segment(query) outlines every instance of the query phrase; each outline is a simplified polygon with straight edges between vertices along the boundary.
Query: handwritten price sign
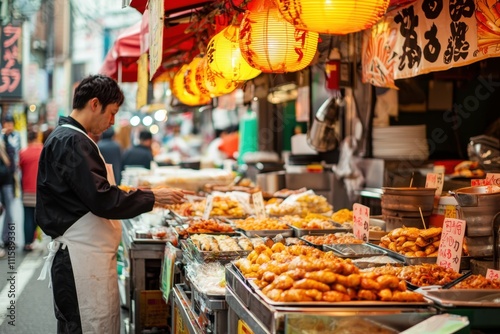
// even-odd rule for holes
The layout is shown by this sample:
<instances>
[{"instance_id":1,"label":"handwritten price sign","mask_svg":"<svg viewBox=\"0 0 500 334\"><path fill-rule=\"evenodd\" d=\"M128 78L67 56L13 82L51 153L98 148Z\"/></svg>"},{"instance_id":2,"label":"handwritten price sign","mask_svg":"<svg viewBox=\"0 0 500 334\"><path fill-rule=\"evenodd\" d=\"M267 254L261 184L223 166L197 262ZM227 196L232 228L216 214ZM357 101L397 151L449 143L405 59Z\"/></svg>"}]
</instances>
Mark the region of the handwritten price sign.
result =
<instances>
[{"instance_id":1,"label":"handwritten price sign","mask_svg":"<svg viewBox=\"0 0 500 334\"><path fill-rule=\"evenodd\" d=\"M491 269L487 269L486 278L486 279L493 280L499 280L500 278L500 271Z\"/></svg>"},{"instance_id":2,"label":"handwritten price sign","mask_svg":"<svg viewBox=\"0 0 500 334\"><path fill-rule=\"evenodd\" d=\"M428 173L426 177L426 181L425 188L436 188L435 196L440 197L442 192L444 181L444 174L440 173Z\"/></svg>"},{"instance_id":3,"label":"handwritten price sign","mask_svg":"<svg viewBox=\"0 0 500 334\"><path fill-rule=\"evenodd\" d=\"M266 218L266 214L263 199L262 192L257 192L252 195L252 197L255 213L258 219L259 218Z\"/></svg>"},{"instance_id":4,"label":"handwritten price sign","mask_svg":"<svg viewBox=\"0 0 500 334\"><path fill-rule=\"evenodd\" d=\"M366 206L362 205L356 202L353 206L353 232L356 238L365 242L369 242L369 224L370 208Z\"/></svg>"},{"instance_id":5,"label":"handwritten price sign","mask_svg":"<svg viewBox=\"0 0 500 334\"><path fill-rule=\"evenodd\" d=\"M471 179L471 185L472 187L477 186L482 186L487 185L489 184L487 180L485 179Z\"/></svg>"},{"instance_id":6,"label":"handwritten price sign","mask_svg":"<svg viewBox=\"0 0 500 334\"><path fill-rule=\"evenodd\" d=\"M205 220L209 219L211 211L212 211L213 203L213 197L212 195L208 195L206 200L206 204L204 212L202 218Z\"/></svg>"},{"instance_id":7,"label":"handwritten price sign","mask_svg":"<svg viewBox=\"0 0 500 334\"><path fill-rule=\"evenodd\" d=\"M485 179L486 185L493 185L500 186L500 173L487 173Z\"/></svg>"},{"instance_id":8,"label":"handwritten price sign","mask_svg":"<svg viewBox=\"0 0 500 334\"><path fill-rule=\"evenodd\" d=\"M455 271L459 273L462 251L462 247L466 224L465 220L449 218L445 218L438 252L437 264L445 268L451 268Z\"/></svg>"}]
</instances>

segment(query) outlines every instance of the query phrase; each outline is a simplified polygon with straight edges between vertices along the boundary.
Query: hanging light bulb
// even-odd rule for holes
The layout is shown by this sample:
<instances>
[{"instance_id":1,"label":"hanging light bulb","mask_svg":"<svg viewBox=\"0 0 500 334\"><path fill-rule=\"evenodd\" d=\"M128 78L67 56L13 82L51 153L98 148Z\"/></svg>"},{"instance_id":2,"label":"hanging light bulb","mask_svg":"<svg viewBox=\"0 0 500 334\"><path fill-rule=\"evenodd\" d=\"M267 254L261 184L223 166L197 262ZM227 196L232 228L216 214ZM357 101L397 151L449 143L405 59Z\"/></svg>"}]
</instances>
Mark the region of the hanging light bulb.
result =
<instances>
[{"instance_id":1,"label":"hanging light bulb","mask_svg":"<svg viewBox=\"0 0 500 334\"><path fill-rule=\"evenodd\" d=\"M315 32L311 32L294 26L283 18L274 3L270 0L265 0L259 10L246 11L240 26L239 41L242 56L251 66L260 70L266 73L281 73L298 71L308 66L316 53L319 34Z\"/></svg>"},{"instance_id":2,"label":"hanging light bulb","mask_svg":"<svg viewBox=\"0 0 500 334\"><path fill-rule=\"evenodd\" d=\"M259 75L261 71L250 66L241 54L239 43L239 33L240 27L237 25L230 25L214 36L210 41L207 47L207 51L208 67L217 75L227 80L234 81L246 81L254 78Z\"/></svg>"},{"instance_id":3,"label":"hanging light bulb","mask_svg":"<svg viewBox=\"0 0 500 334\"><path fill-rule=\"evenodd\" d=\"M274 0L285 20L293 24L299 28L320 33L341 35L359 31L369 28L382 18L386 11L389 4L390 0L296 0L292 1L286 0Z\"/></svg>"}]
</instances>

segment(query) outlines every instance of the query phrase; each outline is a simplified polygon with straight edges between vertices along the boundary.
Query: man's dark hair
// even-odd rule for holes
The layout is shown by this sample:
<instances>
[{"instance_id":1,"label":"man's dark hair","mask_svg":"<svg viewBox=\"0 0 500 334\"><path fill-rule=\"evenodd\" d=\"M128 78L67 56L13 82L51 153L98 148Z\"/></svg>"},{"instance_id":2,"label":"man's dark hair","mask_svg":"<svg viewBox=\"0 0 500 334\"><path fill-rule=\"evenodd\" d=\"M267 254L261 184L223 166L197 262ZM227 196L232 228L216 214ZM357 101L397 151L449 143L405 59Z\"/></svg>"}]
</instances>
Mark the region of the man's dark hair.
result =
<instances>
[{"instance_id":1,"label":"man's dark hair","mask_svg":"<svg viewBox=\"0 0 500 334\"><path fill-rule=\"evenodd\" d=\"M75 90L73 101L73 109L83 109L89 100L96 98L98 99L102 106L103 112L108 104L117 103L120 107L124 101L124 94L116 81L107 76L98 74L96 75L90 75L82 80Z\"/></svg>"},{"instance_id":2,"label":"man's dark hair","mask_svg":"<svg viewBox=\"0 0 500 334\"><path fill-rule=\"evenodd\" d=\"M29 130L27 134L27 140L28 142L32 142L32 141L37 139L38 138L38 134L37 132L33 130Z\"/></svg>"},{"instance_id":3,"label":"man's dark hair","mask_svg":"<svg viewBox=\"0 0 500 334\"><path fill-rule=\"evenodd\" d=\"M142 130L139 134L139 138L142 142L144 140L148 140L152 139L152 133L148 130Z\"/></svg>"}]
</instances>

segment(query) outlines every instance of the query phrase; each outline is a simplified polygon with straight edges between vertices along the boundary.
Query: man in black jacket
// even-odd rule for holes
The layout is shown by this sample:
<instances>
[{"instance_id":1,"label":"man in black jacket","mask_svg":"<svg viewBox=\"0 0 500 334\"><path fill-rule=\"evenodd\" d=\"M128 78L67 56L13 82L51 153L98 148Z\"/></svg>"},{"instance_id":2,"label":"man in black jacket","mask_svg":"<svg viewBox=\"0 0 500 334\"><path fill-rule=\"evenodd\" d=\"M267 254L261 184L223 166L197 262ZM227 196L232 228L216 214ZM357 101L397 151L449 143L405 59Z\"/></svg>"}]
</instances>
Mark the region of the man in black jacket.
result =
<instances>
[{"instance_id":1,"label":"man in black jacket","mask_svg":"<svg viewBox=\"0 0 500 334\"><path fill-rule=\"evenodd\" d=\"M129 149L125 152L123 156L122 163L123 169L127 166L138 166L150 169L150 165L153 158L151 147L152 143L152 135L150 131L146 130L142 130L139 135L139 144Z\"/></svg>"}]
</instances>

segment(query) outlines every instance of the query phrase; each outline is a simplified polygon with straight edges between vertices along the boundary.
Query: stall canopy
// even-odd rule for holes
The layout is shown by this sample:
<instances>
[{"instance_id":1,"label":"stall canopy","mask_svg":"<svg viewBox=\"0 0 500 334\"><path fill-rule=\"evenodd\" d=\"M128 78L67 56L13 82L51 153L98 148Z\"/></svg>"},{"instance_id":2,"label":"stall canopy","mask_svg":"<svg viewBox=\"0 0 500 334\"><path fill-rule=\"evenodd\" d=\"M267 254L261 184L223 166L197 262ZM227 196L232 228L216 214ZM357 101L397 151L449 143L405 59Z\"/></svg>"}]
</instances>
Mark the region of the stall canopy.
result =
<instances>
[{"instance_id":1,"label":"stall canopy","mask_svg":"<svg viewBox=\"0 0 500 334\"><path fill-rule=\"evenodd\" d=\"M137 81L137 61L140 55L140 45L141 21L128 28L118 36L114 44L105 57L104 62L100 70L100 73L107 75L121 82L133 82Z\"/></svg>"},{"instance_id":2,"label":"stall canopy","mask_svg":"<svg viewBox=\"0 0 500 334\"><path fill-rule=\"evenodd\" d=\"M173 13L193 8L193 7L202 6L209 3L214 2L213 0L184 0L180 1L164 0L164 9L166 14ZM134 8L140 12L140 13L144 13L147 7L148 0L132 0L129 5Z\"/></svg>"}]
</instances>

